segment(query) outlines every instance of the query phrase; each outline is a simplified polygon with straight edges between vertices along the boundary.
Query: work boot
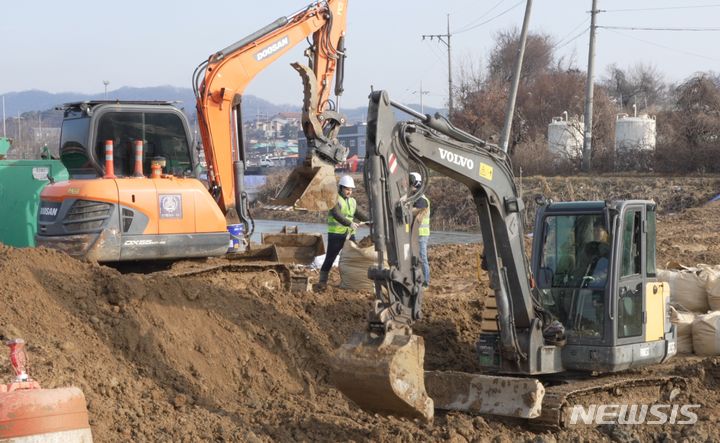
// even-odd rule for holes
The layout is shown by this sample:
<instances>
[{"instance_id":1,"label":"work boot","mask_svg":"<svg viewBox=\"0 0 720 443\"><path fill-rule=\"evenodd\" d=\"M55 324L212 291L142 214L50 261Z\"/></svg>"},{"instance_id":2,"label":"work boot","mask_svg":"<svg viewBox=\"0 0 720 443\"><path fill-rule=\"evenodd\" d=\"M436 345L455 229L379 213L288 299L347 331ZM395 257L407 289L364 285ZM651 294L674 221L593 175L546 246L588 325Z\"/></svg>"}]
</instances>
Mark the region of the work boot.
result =
<instances>
[{"instance_id":1,"label":"work boot","mask_svg":"<svg viewBox=\"0 0 720 443\"><path fill-rule=\"evenodd\" d=\"M327 283L329 275L329 272L325 271L320 271L320 275L318 283L316 284L314 289L319 292L325 291L327 287Z\"/></svg>"}]
</instances>

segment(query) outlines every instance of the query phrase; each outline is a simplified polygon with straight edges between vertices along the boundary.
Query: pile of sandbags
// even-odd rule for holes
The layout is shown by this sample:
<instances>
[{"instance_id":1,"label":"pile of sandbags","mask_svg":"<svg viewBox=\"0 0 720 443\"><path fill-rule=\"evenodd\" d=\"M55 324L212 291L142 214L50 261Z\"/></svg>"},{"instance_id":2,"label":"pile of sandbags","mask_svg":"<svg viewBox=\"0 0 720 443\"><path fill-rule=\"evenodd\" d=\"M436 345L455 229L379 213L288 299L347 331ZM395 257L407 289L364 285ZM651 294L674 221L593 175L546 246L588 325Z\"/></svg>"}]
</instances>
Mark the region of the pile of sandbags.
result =
<instances>
[{"instance_id":1,"label":"pile of sandbags","mask_svg":"<svg viewBox=\"0 0 720 443\"><path fill-rule=\"evenodd\" d=\"M679 353L694 353L700 355L720 355L720 266L715 266L700 264L695 267L688 267L673 263L669 263L666 269L658 270L658 279L668 283L670 287L671 317L671 322L677 326L678 336L677 344Z\"/></svg>"}]
</instances>

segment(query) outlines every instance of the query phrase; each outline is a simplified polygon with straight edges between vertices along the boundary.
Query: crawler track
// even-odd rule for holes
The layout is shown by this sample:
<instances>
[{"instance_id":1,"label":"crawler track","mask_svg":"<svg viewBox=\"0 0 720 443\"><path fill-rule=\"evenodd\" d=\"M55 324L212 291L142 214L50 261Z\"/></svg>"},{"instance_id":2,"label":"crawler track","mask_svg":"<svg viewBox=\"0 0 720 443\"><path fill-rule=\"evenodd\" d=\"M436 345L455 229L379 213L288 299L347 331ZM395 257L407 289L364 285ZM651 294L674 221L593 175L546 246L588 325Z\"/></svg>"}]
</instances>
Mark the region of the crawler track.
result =
<instances>
[{"instance_id":1,"label":"crawler track","mask_svg":"<svg viewBox=\"0 0 720 443\"><path fill-rule=\"evenodd\" d=\"M675 376L612 376L580 381L572 381L552 386L546 386L546 390L540 417L529 421L530 426L537 430L555 430L566 427L569 423L569 415L573 405L592 403L608 403L603 400L603 395L613 397L613 403L624 402L629 404L638 402L642 396L634 396L633 392L644 389L656 390L656 398L649 400L653 402L668 401L671 397L671 393L674 388L686 389L688 384L686 378Z\"/></svg>"}]
</instances>

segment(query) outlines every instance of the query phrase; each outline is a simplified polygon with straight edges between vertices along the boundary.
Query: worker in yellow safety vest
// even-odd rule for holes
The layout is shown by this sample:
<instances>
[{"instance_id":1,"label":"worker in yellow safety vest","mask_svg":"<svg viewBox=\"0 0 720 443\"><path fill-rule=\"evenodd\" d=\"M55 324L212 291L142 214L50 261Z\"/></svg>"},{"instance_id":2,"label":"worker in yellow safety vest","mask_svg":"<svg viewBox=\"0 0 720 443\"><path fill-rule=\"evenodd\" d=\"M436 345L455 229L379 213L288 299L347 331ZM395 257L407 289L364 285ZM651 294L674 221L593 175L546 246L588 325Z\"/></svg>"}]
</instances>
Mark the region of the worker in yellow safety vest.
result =
<instances>
[{"instance_id":1,"label":"worker in yellow safety vest","mask_svg":"<svg viewBox=\"0 0 720 443\"><path fill-rule=\"evenodd\" d=\"M420 217L420 225L418 231L420 260L424 276L423 286L428 288L430 281L430 272L427 249L430 233L430 200L423 194L414 202L413 209L413 216ZM414 191L419 190L422 185L422 179L420 174L416 172L412 172L409 176L409 182Z\"/></svg>"},{"instance_id":2,"label":"worker in yellow safety vest","mask_svg":"<svg viewBox=\"0 0 720 443\"><path fill-rule=\"evenodd\" d=\"M326 287L329 273L334 262L340 252L343 248L347 238L356 242L355 233L361 223L369 221L368 215L359 208L355 199L351 196L355 188L354 180L351 176L345 175L340 178L339 182L337 204L328 212L328 238L325 258L320 271L320 276L318 284L318 289L323 289Z\"/></svg>"}]
</instances>

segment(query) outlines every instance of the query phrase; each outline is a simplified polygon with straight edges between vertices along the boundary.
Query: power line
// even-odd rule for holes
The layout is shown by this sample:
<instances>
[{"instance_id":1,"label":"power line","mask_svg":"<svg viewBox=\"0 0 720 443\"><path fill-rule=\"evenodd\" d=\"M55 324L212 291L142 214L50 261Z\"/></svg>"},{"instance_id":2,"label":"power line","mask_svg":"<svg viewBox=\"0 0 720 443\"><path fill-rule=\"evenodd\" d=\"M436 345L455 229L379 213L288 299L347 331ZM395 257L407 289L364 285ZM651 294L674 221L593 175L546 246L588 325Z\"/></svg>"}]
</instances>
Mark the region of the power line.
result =
<instances>
[{"instance_id":1,"label":"power line","mask_svg":"<svg viewBox=\"0 0 720 443\"><path fill-rule=\"evenodd\" d=\"M587 27L582 31L569 40L568 40L561 45L557 44L551 49L555 50L560 49L566 46L580 37L584 35L589 31L590 27ZM600 26L596 26L597 29Z\"/></svg>"},{"instance_id":2,"label":"power line","mask_svg":"<svg viewBox=\"0 0 720 443\"><path fill-rule=\"evenodd\" d=\"M509 8L500 13L493 17L485 21L470 27L461 31L457 31L455 34L466 32L486 24L504 15L524 3L525 0L521 0Z\"/></svg>"},{"instance_id":3,"label":"power line","mask_svg":"<svg viewBox=\"0 0 720 443\"><path fill-rule=\"evenodd\" d=\"M667 7L645 8L635 8L619 9L615 9L605 10L605 12L624 12L647 11L669 10L688 9L692 9L709 8L720 7L720 4L707 4L705 5L681 6Z\"/></svg>"},{"instance_id":4,"label":"power line","mask_svg":"<svg viewBox=\"0 0 720 443\"><path fill-rule=\"evenodd\" d=\"M457 31L455 32L463 32L465 31L467 27L472 26L473 24L487 16L488 14L494 10L501 4L505 2L505 0L501 0L498 2L488 10L480 16L477 18L473 20L463 27L462 27Z\"/></svg>"},{"instance_id":5,"label":"power line","mask_svg":"<svg viewBox=\"0 0 720 443\"><path fill-rule=\"evenodd\" d=\"M706 56L674 48L669 47L653 42L642 39L631 35L618 32L614 30L609 31L624 37L632 39L654 46L671 51L683 54L718 62L720 59Z\"/></svg>"},{"instance_id":6,"label":"power line","mask_svg":"<svg viewBox=\"0 0 720 443\"><path fill-rule=\"evenodd\" d=\"M562 43L566 38L572 34L579 28L589 21L590 21L590 17L587 17L581 22L564 35L556 42L555 47L556 47Z\"/></svg>"},{"instance_id":7,"label":"power line","mask_svg":"<svg viewBox=\"0 0 720 443\"><path fill-rule=\"evenodd\" d=\"M622 30L645 31L679 31L702 32L715 32L720 31L720 27L706 28L687 28L665 27L634 27L612 26L598 26L598 28L608 29L613 30Z\"/></svg>"}]
</instances>

